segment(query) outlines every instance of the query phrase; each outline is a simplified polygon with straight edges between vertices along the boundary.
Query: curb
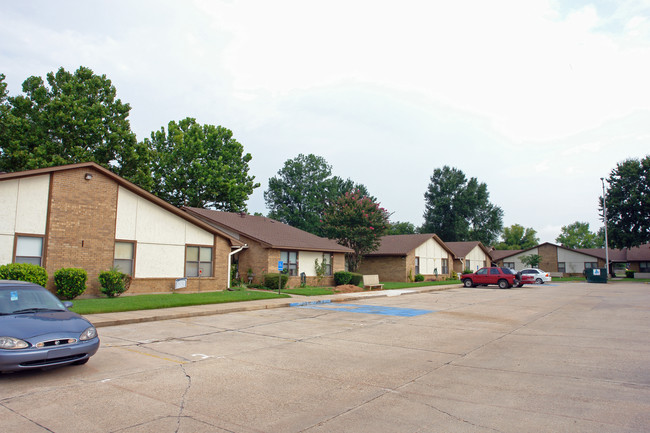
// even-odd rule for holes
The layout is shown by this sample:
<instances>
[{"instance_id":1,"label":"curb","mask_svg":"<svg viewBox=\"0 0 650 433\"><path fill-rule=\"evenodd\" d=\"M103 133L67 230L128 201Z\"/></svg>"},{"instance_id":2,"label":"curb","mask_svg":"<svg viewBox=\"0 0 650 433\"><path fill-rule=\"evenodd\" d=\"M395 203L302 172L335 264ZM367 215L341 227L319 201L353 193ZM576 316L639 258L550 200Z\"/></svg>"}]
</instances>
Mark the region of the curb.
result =
<instances>
[{"instance_id":1,"label":"curb","mask_svg":"<svg viewBox=\"0 0 650 433\"><path fill-rule=\"evenodd\" d=\"M405 289L387 290L380 292L375 292L333 295L337 298L331 298L300 302L286 302L268 303L253 305L235 305L242 303L222 304L210 304L187 307L179 307L153 311L149 310L153 314L147 315L147 310L142 310L116 313L105 313L93 315L89 314L84 316L88 320L97 328L130 324L179 319L240 312L256 311L269 309L293 307L331 303L337 303L383 297L387 297L449 290L458 287L455 285L436 286L420 289ZM109 316L124 316L113 318ZM181 308L185 311L177 311ZM252 303L258 301L247 301Z\"/></svg>"}]
</instances>

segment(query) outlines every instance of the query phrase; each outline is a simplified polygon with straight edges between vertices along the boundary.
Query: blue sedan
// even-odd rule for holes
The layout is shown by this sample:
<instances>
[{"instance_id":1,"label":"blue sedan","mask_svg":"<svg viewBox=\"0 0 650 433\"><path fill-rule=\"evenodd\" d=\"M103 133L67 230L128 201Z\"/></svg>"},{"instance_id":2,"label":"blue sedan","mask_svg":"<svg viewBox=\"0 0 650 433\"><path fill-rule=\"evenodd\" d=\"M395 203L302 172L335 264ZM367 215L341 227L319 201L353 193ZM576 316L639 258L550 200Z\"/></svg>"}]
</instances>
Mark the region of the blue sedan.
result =
<instances>
[{"instance_id":1,"label":"blue sedan","mask_svg":"<svg viewBox=\"0 0 650 433\"><path fill-rule=\"evenodd\" d=\"M0 372L6 372L72 364L85 364L98 350L100 343L96 329L91 323L79 315L67 310L73 305L69 302L62 303L51 293L39 285L26 282L2 280L0 284Z\"/></svg>"}]
</instances>

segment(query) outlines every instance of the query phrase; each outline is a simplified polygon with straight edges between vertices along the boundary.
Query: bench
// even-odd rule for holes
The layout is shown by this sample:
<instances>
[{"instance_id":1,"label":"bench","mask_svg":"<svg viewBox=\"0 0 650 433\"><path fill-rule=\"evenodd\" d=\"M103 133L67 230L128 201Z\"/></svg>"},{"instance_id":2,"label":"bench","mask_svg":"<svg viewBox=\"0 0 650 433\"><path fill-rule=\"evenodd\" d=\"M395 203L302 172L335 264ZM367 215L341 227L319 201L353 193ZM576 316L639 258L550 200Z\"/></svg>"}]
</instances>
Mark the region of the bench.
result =
<instances>
[{"instance_id":1,"label":"bench","mask_svg":"<svg viewBox=\"0 0 650 433\"><path fill-rule=\"evenodd\" d=\"M376 288L383 289L383 284L379 283L378 275L363 275L363 288L366 289L371 289Z\"/></svg>"}]
</instances>

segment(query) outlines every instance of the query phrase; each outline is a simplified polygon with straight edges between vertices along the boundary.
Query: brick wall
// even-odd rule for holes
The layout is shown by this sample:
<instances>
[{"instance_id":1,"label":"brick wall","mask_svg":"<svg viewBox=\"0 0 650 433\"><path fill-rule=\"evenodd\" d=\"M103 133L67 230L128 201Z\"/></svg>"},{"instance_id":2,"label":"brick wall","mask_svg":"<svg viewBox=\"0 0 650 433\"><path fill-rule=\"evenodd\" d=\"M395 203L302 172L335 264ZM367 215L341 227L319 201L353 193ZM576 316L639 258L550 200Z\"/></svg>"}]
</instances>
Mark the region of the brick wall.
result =
<instances>
[{"instance_id":1,"label":"brick wall","mask_svg":"<svg viewBox=\"0 0 650 433\"><path fill-rule=\"evenodd\" d=\"M110 269L113 263L117 200L117 183L92 168L83 168L52 173L50 197L46 261L46 268L50 278L47 288L54 290L53 276L55 271L61 268L73 267L82 268L88 272L87 295L100 295L98 277L99 272ZM92 174L92 179L85 180L86 173Z\"/></svg>"},{"instance_id":2,"label":"brick wall","mask_svg":"<svg viewBox=\"0 0 650 433\"><path fill-rule=\"evenodd\" d=\"M542 258L539 264L538 268L543 270L547 272L558 272L558 257L557 246L548 244L544 244L538 247L538 253Z\"/></svg>"},{"instance_id":3,"label":"brick wall","mask_svg":"<svg viewBox=\"0 0 650 433\"><path fill-rule=\"evenodd\" d=\"M358 270L358 273L369 275L377 274L380 281L403 282L407 281L408 268L407 267L410 261L412 268L414 265L414 257L409 258L407 257L396 257L392 256L382 257L368 256L370 257L364 257Z\"/></svg>"}]
</instances>

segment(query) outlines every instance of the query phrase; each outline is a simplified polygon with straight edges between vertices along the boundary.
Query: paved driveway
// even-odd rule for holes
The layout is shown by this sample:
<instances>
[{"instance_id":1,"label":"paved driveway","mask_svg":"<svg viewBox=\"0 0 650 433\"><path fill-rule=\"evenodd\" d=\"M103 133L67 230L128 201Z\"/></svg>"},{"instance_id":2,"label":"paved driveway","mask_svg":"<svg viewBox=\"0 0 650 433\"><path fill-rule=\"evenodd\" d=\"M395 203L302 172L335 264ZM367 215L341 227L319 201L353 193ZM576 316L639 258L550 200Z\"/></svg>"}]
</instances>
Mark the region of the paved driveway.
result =
<instances>
[{"instance_id":1,"label":"paved driveway","mask_svg":"<svg viewBox=\"0 0 650 433\"><path fill-rule=\"evenodd\" d=\"M102 347L86 366L0 376L0 431L7 432L483 432L650 432L650 286L646 284L596 284L572 283L503 290L488 288L457 288L448 291L355 301L348 305L326 304L238 313L101 328Z\"/></svg>"}]
</instances>

